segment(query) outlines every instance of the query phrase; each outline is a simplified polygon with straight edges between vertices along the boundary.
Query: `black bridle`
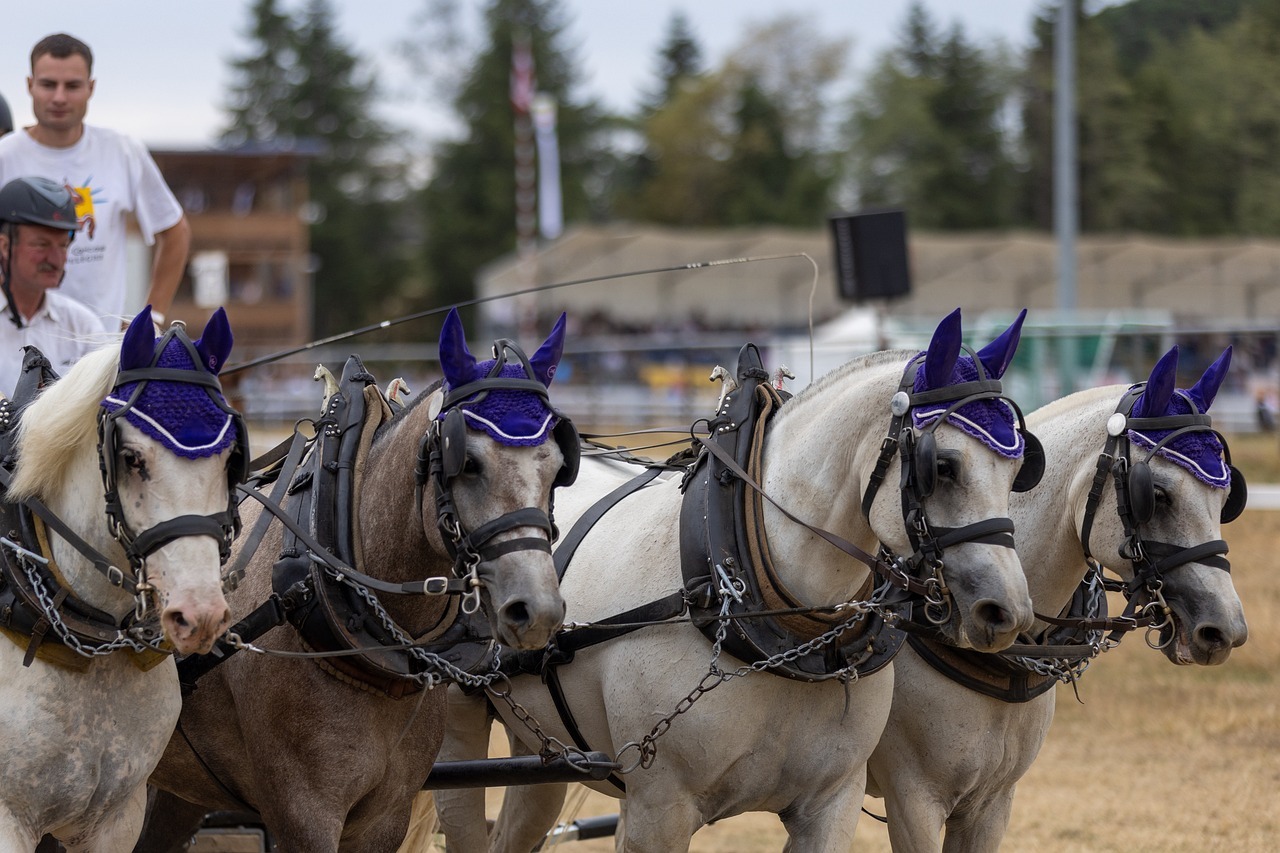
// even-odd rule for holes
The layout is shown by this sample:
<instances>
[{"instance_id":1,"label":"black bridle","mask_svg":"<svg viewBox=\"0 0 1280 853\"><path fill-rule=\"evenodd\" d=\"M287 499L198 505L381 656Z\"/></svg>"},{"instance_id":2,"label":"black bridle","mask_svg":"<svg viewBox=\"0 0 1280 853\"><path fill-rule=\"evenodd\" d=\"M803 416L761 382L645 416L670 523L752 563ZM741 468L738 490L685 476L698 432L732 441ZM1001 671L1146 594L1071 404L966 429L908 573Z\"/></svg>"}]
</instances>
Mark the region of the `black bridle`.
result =
<instances>
[{"instance_id":1,"label":"black bridle","mask_svg":"<svg viewBox=\"0 0 1280 853\"><path fill-rule=\"evenodd\" d=\"M241 530L235 487L246 479L248 466L247 431L242 415L224 401L218 376L200 368L202 360L181 324L174 323L157 342L149 366L119 371L113 384L113 392L128 384L137 383L131 395L114 412L102 407L98 420L98 451L108 522L113 536L122 546L128 558L129 572L123 575L118 568L106 573L109 581L136 594L140 600L140 612L145 606L142 599L153 590L147 581L146 560L156 550L177 539L189 536L209 536L218 542L221 562L225 564L230 555L231 543ZM217 407L230 416L230 427L236 431L235 443L227 466L227 510L209 515L181 515L161 522L138 533L129 523L120 499L116 464L120 449L117 422L134 408L148 384L153 381L182 383L201 387ZM196 370L158 367L158 362L167 345L175 339L186 349Z\"/></svg>"},{"instance_id":2,"label":"black bridle","mask_svg":"<svg viewBox=\"0 0 1280 853\"><path fill-rule=\"evenodd\" d=\"M580 454L578 433L570 420L551 406L547 387L537 377L525 353L512 340L498 339L493 346L494 364L485 377L453 388L442 396L420 443L415 474L415 499L421 515L424 487L431 482L436 506L436 521L448 554L454 561L453 574L467 583L462 606L469 614L479 608L479 573L479 565L516 551L535 550L551 554L551 543L559 537L554 521L554 492L557 487L570 485L576 479ZM546 513L539 507L525 507L511 511L468 531L458 513L452 490L455 479L464 471L466 459L466 408L479 403L493 390L513 390L536 394L558 420L552 432L565 459L553 482ZM520 537L496 543L492 541L498 535L524 526L544 530L546 537ZM525 372L525 378L500 376L503 368L514 359Z\"/></svg>"},{"instance_id":3,"label":"black bridle","mask_svg":"<svg viewBox=\"0 0 1280 853\"><path fill-rule=\"evenodd\" d=\"M1127 600L1126 617L1140 609L1154 607L1160 611L1155 618L1167 618L1168 609L1162 595L1165 574L1174 568L1191 563L1201 563L1230 573L1227 542L1218 539L1187 547L1149 539L1144 536L1144 529L1154 515L1155 499L1149 464L1151 459L1176 438L1196 431L1213 433L1221 444L1230 476L1230 492L1221 514L1221 522L1226 523L1238 517L1247 503L1247 488L1243 474L1233 466L1226 438L1212 427L1211 416L1199 412L1187 396L1183 395L1191 407L1192 413L1157 417L1132 417L1132 409L1147 386L1145 382L1136 384L1128 390L1107 422L1107 439L1097 462L1093 482L1087 499L1080 537L1086 560L1099 571L1102 563L1091 554L1089 540L1097 509L1108 478L1114 479L1118 513L1125 535L1118 554L1133 565L1134 575L1121 589ZM1132 458L1133 447L1127 433L1132 431L1170 430L1168 434L1147 451L1145 457L1135 463Z\"/></svg>"},{"instance_id":4,"label":"black bridle","mask_svg":"<svg viewBox=\"0 0 1280 853\"><path fill-rule=\"evenodd\" d=\"M890 401L891 421L862 500L862 513L869 522L871 509L895 452L901 459L900 485L901 505L905 528L914 552L901 558L882 543L880 555L899 564L909 576L920 580L927 588L925 614L937 626L949 620L953 599L944 576L943 552L950 546L970 542L1014 548L1014 522L1008 517L990 518L952 529L928 522L925 502L935 489L937 473L935 430L952 414L969 403L998 398L1011 406L1018 418L1017 430L1024 440L1024 464L1013 485L1014 491L1029 491L1043 476L1044 464L1042 445L1027 429L1018 404L1003 395L1001 381L989 377L980 358L965 346L977 370L978 379L919 392L912 391L918 368L925 357L924 353L907 362L899 388ZM918 431L911 422L911 412L919 406L948 406L930 423Z\"/></svg>"}]
</instances>

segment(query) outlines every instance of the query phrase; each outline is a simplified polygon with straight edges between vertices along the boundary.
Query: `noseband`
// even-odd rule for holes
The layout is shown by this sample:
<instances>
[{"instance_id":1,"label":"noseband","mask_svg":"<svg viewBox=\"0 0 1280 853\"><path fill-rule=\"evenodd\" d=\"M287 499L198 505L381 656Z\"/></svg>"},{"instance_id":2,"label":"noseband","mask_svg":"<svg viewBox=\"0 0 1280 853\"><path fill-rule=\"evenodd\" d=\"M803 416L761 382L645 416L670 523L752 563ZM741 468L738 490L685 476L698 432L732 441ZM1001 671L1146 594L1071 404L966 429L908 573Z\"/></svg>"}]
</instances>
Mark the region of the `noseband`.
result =
<instances>
[{"instance_id":1,"label":"noseband","mask_svg":"<svg viewBox=\"0 0 1280 853\"><path fill-rule=\"evenodd\" d=\"M1138 418L1132 416L1132 409L1145 389L1146 382L1133 385L1125 394L1107 422L1107 440L1097 461L1094 479L1087 500L1080 536L1087 562L1100 569L1100 562L1091 554L1089 540L1097 509L1108 477L1114 478L1118 514L1124 529L1124 540L1119 550L1120 556L1132 564L1135 577L1121 589L1127 599L1126 616L1139 607L1158 609L1157 620L1169 612L1161 593L1165 573L1176 567L1191 563L1200 563L1230 572L1227 543L1221 539L1187 547L1144 538L1144 528L1154 515L1155 495L1149 465L1151 459L1174 439L1193 432L1210 432L1219 438L1230 474L1230 492L1221 514L1222 524L1234 520L1244 509L1247 499L1247 488L1243 475L1233 466L1226 438L1213 428L1209 414L1197 412L1194 403L1190 414ZM1132 458L1132 443L1127 435L1131 431L1172 430L1149 450L1144 458L1136 462ZM1145 602L1137 602L1139 590L1144 591Z\"/></svg>"},{"instance_id":2,"label":"noseband","mask_svg":"<svg viewBox=\"0 0 1280 853\"><path fill-rule=\"evenodd\" d=\"M1022 413L1016 403L1003 395L1001 381L989 378L981 360L966 346L978 373L978 379L919 392L913 391L917 369L925 357L923 353L907 363L899 388L890 401L891 421L862 501L862 513L868 520L876 496L895 453L901 458L900 492L904 525L914 552L907 557L897 557L882 543L880 555L897 563L909 576L920 580L927 586L925 613L930 622L938 626L950 620L953 599L944 577L943 553L949 546L969 542L1014 548L1014 524L1009 517L991 518L955 528L929 524L925 503L936 485L937 470L935 429L965 404L999 398L1011 406L1018 417L1018 431L1024 439L1024 464L1014 483L1014 491L1027 491L1037 485L1045 467L1040 443L1026 428ZM911 412L919 406L946 404L947 408L925 427L917 430L911 422Z\"/></svg>"},{"instance_id":3,"label":"noseband","mask_svg":"<svg viewBox=\"0 0 1280 853\"><path fill-rule=\"evenodd\" d=\"M494 343L494 364L485 377L448 390L432 413L431 422L420 443L415 474L415 499L421 515L425 483L431 482L436 506L436 520L446 549L454 561L454 575L468 584L462 603L463 611L473 614L480 606L479 589L483 585L478 572L481 564L518 551L533 550L551 554L551 543L559 536L554 521L554 488L570 485L576 478L580 453L578 435L571 421L551 406L547 386L537 379L529 360L519 346L506 338ZM468 531L459 517L452 490L455 480L464 471L466 460L467 408L477 405L493 390L512 390L535 394L559 420L552 432L565 460L555 478L549 498L549 512L537 507L525 507L508 512ZM546 537L520 537L496 543L491 541L498 535L522 527L534 527L545 531ZM502 369L513 359L522 366L526 378L501 376Z\"/></svg>"}]
</instances>

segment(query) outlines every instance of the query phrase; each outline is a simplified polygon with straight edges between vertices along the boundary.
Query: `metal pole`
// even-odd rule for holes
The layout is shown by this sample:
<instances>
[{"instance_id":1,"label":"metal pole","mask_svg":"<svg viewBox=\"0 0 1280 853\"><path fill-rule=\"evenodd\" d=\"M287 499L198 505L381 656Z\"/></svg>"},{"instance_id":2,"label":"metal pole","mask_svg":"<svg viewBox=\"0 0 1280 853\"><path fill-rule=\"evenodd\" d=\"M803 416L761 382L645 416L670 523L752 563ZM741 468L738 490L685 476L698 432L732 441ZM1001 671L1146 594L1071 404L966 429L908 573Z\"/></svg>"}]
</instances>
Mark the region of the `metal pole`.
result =
<instances>
[{"instance_id":1,"label":"metal pole","mask_svg":"<svg viewBox=\"0 0 1280 853\"><path fill-rule=\"evenodd\" d=\"M1054 221L1058 252L1058 276L1056 305L1062 322L1071 323L1077 308L1076 245L1078 226L1078 170L1076 144L1075 81L1075 0L1061 0L1055 28L1055 70ZM1060 396L1074 391L1076 366L1075 337L1063 336L1059 362Z\"/></svg>"}]
</instances>

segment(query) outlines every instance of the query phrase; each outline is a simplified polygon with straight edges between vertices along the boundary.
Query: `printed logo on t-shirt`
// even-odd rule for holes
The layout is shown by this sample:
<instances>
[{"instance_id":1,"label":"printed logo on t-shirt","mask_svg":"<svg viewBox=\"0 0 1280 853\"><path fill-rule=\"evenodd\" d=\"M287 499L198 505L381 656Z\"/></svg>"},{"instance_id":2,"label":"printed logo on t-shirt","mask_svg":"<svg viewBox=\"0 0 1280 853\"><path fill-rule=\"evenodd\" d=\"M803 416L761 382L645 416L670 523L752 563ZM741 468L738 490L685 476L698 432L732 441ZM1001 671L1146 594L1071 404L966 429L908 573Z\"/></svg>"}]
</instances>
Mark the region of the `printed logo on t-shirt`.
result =
<instances>
[{"instance_id":1,"label":"printed logo on t-shirt","mask_svg":"<svg viewBox=\"0 0 1280 853\"><path fill-rule=\"evenodd\" d=\"M91 177L85 181L85 186L73 186L69 183L65 184L66 189L71 192L76 201L76 213L81 233L89 239L93 239L95 231L94 200L93 196L95 191L87 184Z\"/></svg>"}]
</instances>

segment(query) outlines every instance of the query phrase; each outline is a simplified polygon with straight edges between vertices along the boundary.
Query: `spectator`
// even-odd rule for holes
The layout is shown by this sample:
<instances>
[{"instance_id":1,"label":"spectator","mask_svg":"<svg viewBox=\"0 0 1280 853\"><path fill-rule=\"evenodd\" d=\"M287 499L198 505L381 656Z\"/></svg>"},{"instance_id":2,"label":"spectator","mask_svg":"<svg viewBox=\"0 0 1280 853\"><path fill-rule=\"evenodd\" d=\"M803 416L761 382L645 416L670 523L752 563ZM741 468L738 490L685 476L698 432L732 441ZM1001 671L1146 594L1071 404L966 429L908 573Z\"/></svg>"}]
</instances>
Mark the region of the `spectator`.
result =
<instances>
[{"instance_id":1,"label":"spectator","mask_svg":"<svg viewBox=\"0 0 1280 853\"><path fill-rule=\"evenodd\" d=\"M183 211L143 144L115 131L83 123L96 82L92 77L92 54L88 46L68 34L55 34L42 39L31 52L31 75L27 80L36 123L0 139L0 185L21 176L40 176L63 184L73 193L82 230L67 259L66 294L80 300L98 315L105 329L118 331L126 314L126 213L134 214L146 242L156 245L147 298L157 323L162 326L183 273L190 245L190 229Z\"/></svg>"},{"instance_id":2,"label":"spectator","mask_svg":"<svg viewBox=\"0 0 1280 853\"><path fill-rule=\"evenodd\" d=\"M0 138L8 134L13 130L13 121L11 112L7 102L1 94L0 97Z\"/></svg>"},{"instance_id":3,"label":"spectator","mask_svg":"<svg viewBox=\"0 0 1280 853\"><path fill-rule=\"evenodd\" d=\"M62 185L42 178L19 178L0 187L0 277L7 305L4 319L0 321L0 392L11 396L17 383L25 344L38 347L60 374L104 338L99 318L84 305L56 291L65 274L68 252L79 226L73 195Z\"/></svg>"}]
</instances>

